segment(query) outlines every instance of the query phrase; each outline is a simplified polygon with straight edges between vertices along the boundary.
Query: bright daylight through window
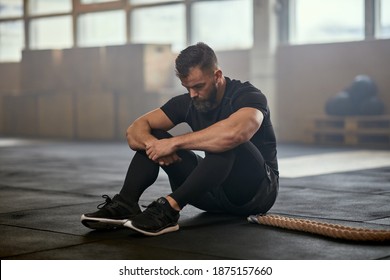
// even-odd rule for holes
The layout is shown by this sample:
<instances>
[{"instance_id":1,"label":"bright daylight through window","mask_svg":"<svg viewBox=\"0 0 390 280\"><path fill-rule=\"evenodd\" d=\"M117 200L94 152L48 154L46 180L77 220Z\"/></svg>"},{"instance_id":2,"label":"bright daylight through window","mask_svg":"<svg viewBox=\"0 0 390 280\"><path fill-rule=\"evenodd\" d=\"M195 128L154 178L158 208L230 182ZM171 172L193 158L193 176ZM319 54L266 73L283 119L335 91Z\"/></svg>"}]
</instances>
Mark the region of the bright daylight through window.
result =
<instances>
[{"instance_id":1,"label":"bright daylight through window","mask_svg":"<svg viewBox=\"0 0 390 280\"><path fill-rule=\"evenodd\" d=\"M296 5L292 15L293 21L290 27L291 31L291 42L300 44L311 43L318 43L344 41L364 40L364 0L329 0L325 1L317 0L295 0Z\"/></svg>"}]
</instances>

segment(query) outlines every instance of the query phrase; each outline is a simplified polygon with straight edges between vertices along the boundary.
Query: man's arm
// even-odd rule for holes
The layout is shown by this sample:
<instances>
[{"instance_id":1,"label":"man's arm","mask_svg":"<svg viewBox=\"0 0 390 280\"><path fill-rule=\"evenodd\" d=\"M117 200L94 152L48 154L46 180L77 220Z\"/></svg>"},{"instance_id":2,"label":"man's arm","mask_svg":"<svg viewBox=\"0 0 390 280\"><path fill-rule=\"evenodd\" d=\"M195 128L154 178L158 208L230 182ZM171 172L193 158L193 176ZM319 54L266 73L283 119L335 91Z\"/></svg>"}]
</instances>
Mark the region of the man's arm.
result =
<instances>
[{"instance_id":1,"label":"man's arm","mask_svg":"<svg viewBox=\"0 0 390 280\"><path fill-rule=\"evenodd\" d=\"M210 152L222 152L233 148L245 142L249 141L260 127L264 117L260 110L253 108L246 107L240 109L231 115L226 119L218 122L202 130L178 136L172 138L159 140L146 145L146 150L150 159L155 160L165 155L170 154L180 149L195 150L200 150Z\"/></svg>"},{"instance_id":2,"label":"man's arm","mask_svg":"<svg viewBox=\"0 0 390 280\"><path fill-rule=\"evenodd\" d=\"M152 142L156 141L156 139L151 133L151 129L159 129L167 131L174 127L173 123L161 109L156 109L140 117L131 124L126 131L126 135L128 143L130 148L134 150L145 150L147 145Z\"/></svg>"}]
</instances>

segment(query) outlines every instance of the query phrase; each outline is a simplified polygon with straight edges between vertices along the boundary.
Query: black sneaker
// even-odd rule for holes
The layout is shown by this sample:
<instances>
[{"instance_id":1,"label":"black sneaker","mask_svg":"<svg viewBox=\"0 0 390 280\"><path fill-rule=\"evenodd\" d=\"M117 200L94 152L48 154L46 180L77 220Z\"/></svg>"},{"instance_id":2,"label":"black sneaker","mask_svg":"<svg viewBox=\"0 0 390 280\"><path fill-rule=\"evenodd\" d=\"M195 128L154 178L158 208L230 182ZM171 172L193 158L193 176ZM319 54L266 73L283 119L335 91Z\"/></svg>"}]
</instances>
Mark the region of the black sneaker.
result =
<instances>
[{"instance_id":1,"label":"black sneaker","mask_svg":"<svg viewBox=\"0 0 390 280\"><path fill-rule=\"evenodd\" d=\"M96 207L100 210L95 212L81 215L81 223L85 226L92 229L112 229L116 228L121 227L130 219L141 213L140 208L138 204L130 205L124 202L118 194L111 199L108 195L101 196L107 200Z\"/></svg>"},{"instance_id":2,"label":"black sneaker","mask_svg":"<svg viewBox=\"0 0 390 280\"><path fill-rule=\"evenodd\" d=\"M163 196L149 205L147 209L130 221L127 221L123 226L131 228L139 232L149 236L155 236L170 232L177 231L179 228L178 222L179 216L179 212L172 208L167 200Z\"/></svg>"}]
</instances>

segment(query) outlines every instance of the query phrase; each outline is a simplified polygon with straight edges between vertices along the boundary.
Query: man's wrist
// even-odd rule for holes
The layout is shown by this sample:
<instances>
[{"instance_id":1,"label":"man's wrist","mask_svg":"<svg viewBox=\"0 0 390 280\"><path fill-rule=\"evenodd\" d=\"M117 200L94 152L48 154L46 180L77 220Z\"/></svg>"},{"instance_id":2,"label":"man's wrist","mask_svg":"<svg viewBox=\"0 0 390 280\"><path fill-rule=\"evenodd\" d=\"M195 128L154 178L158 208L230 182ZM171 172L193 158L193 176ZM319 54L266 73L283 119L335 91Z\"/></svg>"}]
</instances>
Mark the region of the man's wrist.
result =
<instances>
[{"instance_id":1,"label":"man's wrist","mask_svg":"<svg viewBox=\"0 0 390 280\"><path fill-rule=\"evenodd\" d=\"M180 149L181 149L181 145L180 136L175 136L171 138L168 139L171 141L172 147L173 148L175 152Z\"/></svg>"}]
</instances>

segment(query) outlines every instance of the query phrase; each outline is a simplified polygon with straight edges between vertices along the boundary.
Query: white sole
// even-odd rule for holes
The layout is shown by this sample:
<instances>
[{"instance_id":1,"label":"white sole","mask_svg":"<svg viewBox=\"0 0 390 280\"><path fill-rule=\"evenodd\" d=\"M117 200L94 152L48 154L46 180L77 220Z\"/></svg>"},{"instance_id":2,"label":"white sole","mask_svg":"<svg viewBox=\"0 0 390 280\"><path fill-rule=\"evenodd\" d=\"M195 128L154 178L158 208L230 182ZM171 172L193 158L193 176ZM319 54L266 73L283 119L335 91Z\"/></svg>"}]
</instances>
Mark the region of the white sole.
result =
<instances>
[{"instance_id":1,"label":"white sole","mask_svg":"<svg viewBox=\"0 0 390 280\"><path fill-rule=\"evenodd\" d=\"M122 227L129 220L127 219L117 220L101 218L93 218L82 215L80 220L83 225L89 228L94 229L110 229Z\"/></svg>"},{"instance_id":2,"label":"white sole","mask_svg":"<svg viewBox=\"0 0 390 280\"><path fill-rule=\"evenodd\" d=\"M142 230L134 226L133 226L131 221L128 221L124 223L123 226L126 227L130 228L145 235L150 236L156 236L171 232L173 232L179 230L179 226L177 223L175 226L171 226L163 229L163 230L156 232L150 232Z\"/></svg>"}]
</instances>

